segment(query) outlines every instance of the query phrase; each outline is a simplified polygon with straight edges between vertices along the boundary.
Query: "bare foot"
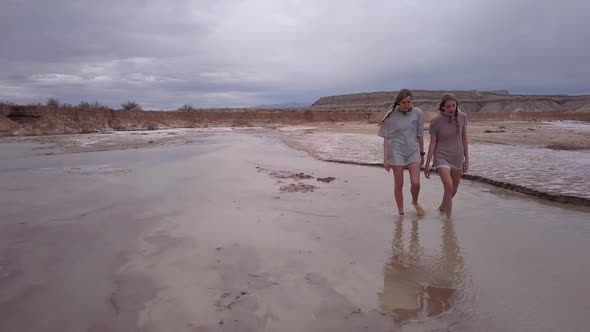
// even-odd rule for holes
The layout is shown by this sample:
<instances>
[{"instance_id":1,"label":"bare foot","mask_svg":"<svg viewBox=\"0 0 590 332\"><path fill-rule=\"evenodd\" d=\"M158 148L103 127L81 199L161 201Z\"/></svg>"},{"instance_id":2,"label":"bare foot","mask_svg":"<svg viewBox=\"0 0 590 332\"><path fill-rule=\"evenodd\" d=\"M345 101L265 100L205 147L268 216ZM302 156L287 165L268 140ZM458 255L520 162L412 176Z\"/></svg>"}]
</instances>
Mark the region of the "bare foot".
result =
<instances>
[{"instance_id":1,"label":"bare foot","mask_svg":"<svg viewBox=\"0 0 590 332\"><path fill-rule=\"evenodd\" d=\"M415 208L418 216L424 216L425 212L424 210L419 203L415 203L417 204L413 204L413 205Z\"/></svg>"}]
</instances>

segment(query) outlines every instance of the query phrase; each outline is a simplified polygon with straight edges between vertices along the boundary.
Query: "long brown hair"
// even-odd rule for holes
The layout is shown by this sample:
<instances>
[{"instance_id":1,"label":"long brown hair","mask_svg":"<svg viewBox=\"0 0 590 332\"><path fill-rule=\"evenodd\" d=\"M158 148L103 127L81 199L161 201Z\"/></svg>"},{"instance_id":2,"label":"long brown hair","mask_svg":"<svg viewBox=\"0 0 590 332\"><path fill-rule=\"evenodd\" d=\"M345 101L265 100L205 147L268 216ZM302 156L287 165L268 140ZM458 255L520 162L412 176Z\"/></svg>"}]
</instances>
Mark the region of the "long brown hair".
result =
<instances>
[{"instance_id":1,"label":"long brown hair","mask_svg":"<svg viewBox=\"0 0 590 332\"><path fill-rule=\"evenodd\" d=\"M457 130L457 134L459 134L459 123L458 119L459 109L459 103L457 98L454 94L450 93L444 93L439 104L439 110L444 116L444 107L447 101L455 101L456 105L456 109L454 115ZM451 122L451 118L449 116L449 122Z\"/></svg>"},{"instance_id":2,"label":"long brown hair","mask_svg":"<svg viewBox=\"0 0 590 332\"><path fill-rule=\"evenodd\" d=\"M402 100L409 96L413 99L413 95L410 89L401 89L396 96L395 101L394 99L394 104L391 108L385 115L378 125L381 126L382 124L400 104Z\"/></svg>"}]
</instances>

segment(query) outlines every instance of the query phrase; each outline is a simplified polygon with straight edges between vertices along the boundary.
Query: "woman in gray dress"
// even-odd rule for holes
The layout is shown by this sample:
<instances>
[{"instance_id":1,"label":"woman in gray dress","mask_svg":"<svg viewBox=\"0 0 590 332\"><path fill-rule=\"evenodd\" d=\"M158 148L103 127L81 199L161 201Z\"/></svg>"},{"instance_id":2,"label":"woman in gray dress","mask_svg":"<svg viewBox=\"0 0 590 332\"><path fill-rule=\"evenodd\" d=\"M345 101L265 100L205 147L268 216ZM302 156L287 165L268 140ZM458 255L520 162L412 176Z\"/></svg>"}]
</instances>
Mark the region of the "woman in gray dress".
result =
<instances>
[{"instance_id":1,"label":"woman in gray dress","mask_svg":"<svg viewBox=\"0 0 590 332\"><path fill-rule=\"evenodd\" d=\"M468 171L469 165L467 130L467 115L458 109L458 100L453 94L447 93L442 96L439 106L440 114L431 121L429 130L430 136L430 142L426 164L424 168L425 178L430 179L430 161L434 158L433 167L437 170L443 185L444 190L442 202L439 208L440 212L446 214L446 218L450 218L452 213L452 200L457 192L462 174Z\"/></svg>"},{"instance_id":2,"label":"woman in gray dress","mask_svg":"<svg viewBox=\"0 0 590 332\"><path fill-rule=\"evenodd\" d=\"M423 128L423 113L418 107L412 107L412 92L407 89L402 89L397 95L393 106L379 124L380 127L378 135L383 138L384 156L384 166L387 173L393 168L394 182L394 195L398 210L399 215L404 215L403 198L404 168L408 168L410 175L412 203L415 208L418 215L424 215L424 211L418 202L418 197L420 189L420 171L421 167L424 162Z\"/></svg>"}]
</instances>

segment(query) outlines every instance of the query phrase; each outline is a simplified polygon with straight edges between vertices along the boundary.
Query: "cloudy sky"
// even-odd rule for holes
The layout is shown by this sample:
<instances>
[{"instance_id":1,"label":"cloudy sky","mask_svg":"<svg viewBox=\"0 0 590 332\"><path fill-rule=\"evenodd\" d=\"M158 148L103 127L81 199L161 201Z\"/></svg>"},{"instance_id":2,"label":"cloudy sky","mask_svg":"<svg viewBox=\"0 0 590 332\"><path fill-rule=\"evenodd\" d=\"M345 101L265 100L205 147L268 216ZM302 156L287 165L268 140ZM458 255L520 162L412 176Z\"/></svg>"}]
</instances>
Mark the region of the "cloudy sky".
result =
<instances>
[{"instance_id":1,"label":"cloudy sky","mask_svg":"<svg viewBox=\"0 0 590 332\"><path fill-rule=\"evenodd\" d=\"M405 87L416 89L506 89L515 93L549 94L558 93L573 94L590 93L590 2L586 0L446 0L124 0L0 0L0 99L19 103L44 102L51 96L74 105L81 101L96 101L115 107L132 99L148 109L173 109L183 104L190 104L196 107L230 107L291 102L311 103L321 96L349 93L396 90Z\"/></svg>"}]
</instances>

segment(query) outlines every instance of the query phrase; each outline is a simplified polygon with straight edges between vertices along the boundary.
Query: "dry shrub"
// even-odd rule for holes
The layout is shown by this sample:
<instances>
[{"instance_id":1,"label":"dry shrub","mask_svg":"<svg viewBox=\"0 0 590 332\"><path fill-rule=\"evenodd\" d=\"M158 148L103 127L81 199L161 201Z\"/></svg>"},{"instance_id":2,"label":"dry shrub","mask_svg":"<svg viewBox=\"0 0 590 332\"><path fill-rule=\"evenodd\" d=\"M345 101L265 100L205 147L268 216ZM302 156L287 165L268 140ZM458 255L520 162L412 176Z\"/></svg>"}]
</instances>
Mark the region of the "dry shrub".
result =
<instances>
[{"instance_id":1,"label":"dry shrub","mask_svg":"<svg viewBox=\"0 0 590 332\"><path fill-rule=\"evenodd\" d=\"M545 146L545 148L555 150L580 150L589 149L590 147L590 146L584 146L584 144L568 143L552 143Z\"/></svg>"},{"instance_id":2,"label":"dry shrub","mask_svg":"<svg viewBox=\"0 0 590 332\"><path fill-rule=\"evenodd\" d=\"M56 108L60 106L60 103L58 99L54 98L49 98L46 103L46 106L50 107L54 107Z\"/></svg>"},{"instance_id":3,"label":"dry shrub","mask_svg":"<svg viewBox=\"0 0 590 332\"><path fill-rule=\"evenodd\" d=\"M555 112L499 112L495 113L487 112L468 112L467 114L469 121L527 121L534 122L541 121L564 120L590 120L590 112L553 111Z\"/></svg>"},{"instance_id":4,"label":"dry shrub","mask_svg":"<svg viewBox=\"0 0 590 332\"><path fill-rule=\"evenodd\" d=\"M85 109L93 109L110 110L111 108L96 101L91 103L90 102L82 101L77 105L78 108Z\"/></svg>"},{"instance_id":5,"label":"dry shrub","mask_svg":"<svg viewBox=\"0 0 590 332\"><path fill-rule=\"evenodd\" d=\"M192 106L188 104L186 104L184 105L178 109L178 111L185 112L192 112L197 110Z\"/></svg>"},{"instance_id":6,"label":"dry shrub","mask_svg":"<svg viewBox=\"0 0 590 332\"><path fill-rule=\"evenodd\" d=\"M128 102L121 104L122 108L125 110L141 110L141 106L137 103L134 101L128 101Z\"/></svg>"}]
</instances>

